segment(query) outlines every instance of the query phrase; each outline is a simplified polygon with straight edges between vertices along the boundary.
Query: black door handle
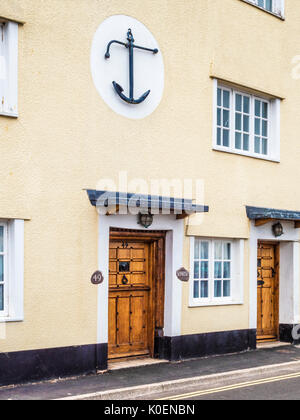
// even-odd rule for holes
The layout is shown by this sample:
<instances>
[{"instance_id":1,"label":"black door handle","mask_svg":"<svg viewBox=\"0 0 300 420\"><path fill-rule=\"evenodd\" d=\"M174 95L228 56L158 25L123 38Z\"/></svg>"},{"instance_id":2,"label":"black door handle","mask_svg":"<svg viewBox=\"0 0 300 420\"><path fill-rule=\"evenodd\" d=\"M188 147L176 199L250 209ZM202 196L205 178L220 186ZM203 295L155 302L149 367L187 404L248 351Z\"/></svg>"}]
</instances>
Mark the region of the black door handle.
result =
<instances>
[{"instance_id":1,"label":"black door handle","mask_svg":"<svg viewBox=\"0 0 300 420\"><path fill-rule=\"evenodd\" d=\"M257 282L258 286L264 286L265 282L262 280L260 280Z\"/></svg>"}]
</instances>

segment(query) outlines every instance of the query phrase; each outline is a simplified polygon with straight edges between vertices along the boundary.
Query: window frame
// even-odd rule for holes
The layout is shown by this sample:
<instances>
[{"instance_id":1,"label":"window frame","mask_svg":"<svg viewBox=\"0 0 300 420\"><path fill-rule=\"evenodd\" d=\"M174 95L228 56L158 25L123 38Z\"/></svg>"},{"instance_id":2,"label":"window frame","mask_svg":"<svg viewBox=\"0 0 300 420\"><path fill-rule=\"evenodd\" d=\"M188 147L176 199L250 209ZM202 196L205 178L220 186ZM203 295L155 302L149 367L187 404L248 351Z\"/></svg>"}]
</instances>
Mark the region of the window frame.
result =
<instances>
[{"instance_id":1,"label":"window frame","mask_svg":"<svg viewBox=\"0 0 300 420\"><path fill-rule=\"evenodd\" d=\"M211 240L211 272L212 276L211 277L212 282L211 289L212 287L211 294L211 300L220 301L218 300L227 301L232 301L232 291L233 259L233 243L231 240L221 239L217 239L215 240ZM219 259L215 257L215 249L217 243L221 243L222 249L222 257L223 258ZM215 263L221 263L222 270L222 274L221 278L217 278L215 274ZM224 244L230 244L230 249L231 259L224 259ZM230 277L225 279L224 275L224 262L230 262ZM224 281L230 281L230 296L224 296ZM221 292L222 296L215 296L215 282L221 281Z\"/></svg>"},{"instance_id":2,"label":"window frame","mask_svg":"<svg viewBox=\"0 0 300 420\"><path fill-rule=\"evenodd\" d=\"M190 274L189 297L189 308L198 307L216 306L239 305L244 305L244 240L240 239L220 238L211 238L194 236L190 238ZM214 261L215 263L214 254L214 247L213 243L219 242L231 244L231 274L230 297L214 297ZM196 240L204 242L209 242L209 266L208 283L209 281L208 289L209 291L208 298L194 298L194 285L195 279L194 279L195 245ZM199 275L199 279L195 280L201 282L201 275ZM199 267L199 274L201 271ZM223 277L222 279L222 285L223 283ZM199 286L199 291L201 290Z\"/></svg>"},{"instance_id":3,"label":"window frame","mask_svg":"<svg viewBox=\"0 0 300 420\"><path fill-rule=\"evenodd\" d=\"M270 134L271 136L271 122L272 116L271 114L272 110L272 106L271 101L266 100L263 98L257 96L253 96L253 122L254 138L253 136L254 142L254 152L257 156L262 158L262 159L267 156L268 157L270 156L271 144L272 138L271 140ZM261 131L260 136L256 135L255 130L255 121L258 117L259 118L260 122L260 125L265 118L263 118L262 113L262 111L259 117L256 116L255 111L255 103L256 101L260 101L262 103L267 103L268 105L267 131L268 133L267 137L263 136L262 133L262 126L260 127ZM263 138L267 138L268 151L267 155L260 153L256 153L255 150L255 137L260 137L260 151L262 148L262 140Z\"/></svg>"},{"instance_id":4,"label":"window frame","mask_svg":"<svg viewBox=\"0 0 300 420\"><path fill-rule=\"evenodd\" d=\"M239 153L239 152L244 154L251 153L251 150L239 149L235 147L235 136L237 131L240 131L243 136L246 132L243 130L236 130L236 114L239 113L243 116L246 114L243 110L241 112L237 111L236 106L236 96L239 95L243 97L248 97L250 102L249 105L249 130L248 134L249 138L249 149L251 149L251 145L252 125L252 101L251 94L235 89L234 88L233 92L231 88L232 100L232 106L230 109L231 114L230 116L232 128L232 134L230 128L230 147L232 147L235 152ZM242 139L242 145L244 142ZM242 126L243 128L243 121ZM243 104L242 107L243 108Z\"/></svg>"},{"instance_id":5,"label":"window frame","mask_svg":"<svg viewBox=\"0 0 300 420\"><path fill-rule=\"evenodd\" d=\"M246 88L242 88L214 78L213 83L213 150L255 158L280 163L280 106L281 100L278 98L272 98L263 94L258 95L257 92L254 92ZM249 136L249 151L235 148L235 135L236 95L248 96L250 99L250 117L249 121L250 125ZM255 153L255 100L259 100L268 104L268 154ZM230 123L229 128L230 132L229 137L229 147L218 144L218 107L218 89L230 91Z\"/></svg>"},{"instance_id":6,"label":"window frame","mask_svg":"<svg viewBox=\"0 0 300 420\"><path fill-rule=\"evenodd\" d=\"M0 22L2 29L0 29L0 44L2 41L2 58L0 64L6 68L4 70L5 74L5 79L2 79L2 88L0 84L0 115L8 117L17 118L18 116L18 37L19 23L3 19L0 19Z\"/></svg>"},{"instance_id":7,"label":"window frame","mask_svg":"<svg viewBox=\"0 0 300 420\"><path fill-rule=\"evenodd\" d=\"M232 301L232 275L234 262L233 249L233 241L228 239L217 239L194 238L194 243L192 256L193 260L192 269L192 298L194 303L227 303ZM215 263L221 261L223 266L224 259L222 254L222 260L215 259L215 249L216 243L222 242L222 250L225 243L229 243L231 246L231 257L230 261L231 265L231 274L230 278L231 288L231 292L229 297L216 297L214 291L215 281L220 280L222 281L222 287L223 285L223 274L221 279L215 279L215 271L214 267ZM202 261L195 259L195 245L196 241L202 242L206 242L209 244L208 257L208 298L194 298L194 283L198 280L201 286L201 280L206 281L207 280L201 279L201 268L199 268L199 280L195 279L194 272L194 261ZM200 285L199 292L201 289ZM223 296L223 289L222 294Z\"/></svg>"},{"instance_id":8,"label":"window frame","mask_svg":"<svg viewBox=\"0 0 300 420\"><path fill-rule=\"evenodd\" d=\"M8 230L7 223L0 221L0 227L3 227L3 252L0 252L0 256L3 256L3 271L4 277L3 282L0 283L0 284L4 286L4 307L2 311L0 309L0 317L4 317L8 316L8 301L9 289L8 268L8 263L9 259L8 250Z\"/></svg>"},{"instance_id":9,"label":"window frame","mask_svg":"<svg viewBox=\"0 0 300 420\"><path fill-rule=\"evenodd\" d=\"M21 219L0 219L0 224L5 225L6 235L5 233L6 249L6 265L5 269L6 277L6 306L5 311L0 311L0 323L11 322L20 322L24 321L24 242L25 220Z\"/></svg>"}]
</instances>

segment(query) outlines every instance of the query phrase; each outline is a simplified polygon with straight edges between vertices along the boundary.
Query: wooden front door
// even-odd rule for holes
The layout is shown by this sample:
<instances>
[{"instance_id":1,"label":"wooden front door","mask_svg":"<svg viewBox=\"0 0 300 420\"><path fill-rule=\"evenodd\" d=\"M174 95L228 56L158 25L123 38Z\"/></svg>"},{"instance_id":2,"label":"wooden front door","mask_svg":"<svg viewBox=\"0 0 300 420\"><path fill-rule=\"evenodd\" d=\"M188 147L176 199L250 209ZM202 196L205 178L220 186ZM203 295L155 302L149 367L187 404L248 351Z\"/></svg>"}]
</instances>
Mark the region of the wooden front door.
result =
<instances>
[{"instance_id":1,"label":"wooden front door","mask_svg":"<svg viewBox=\"0 0 300 420\"><path fill-rule=\"evenodd\" d=\"M109 357L110 359L151 354L154 340L153 311L153 297L152 274L151 243L147 241L125 238L123 239L111 239L110 243L109 270Z\"/></svg>"},{"instance_id":2,"label":"wooden front door","mask_svg":"<svg viewBox=\"0 0 300 420\"><path fill-rule=\"evenodd\" d=\"M274 340L278 339L279 329L279 245L267 243L259 243L258 248L258 314L257 339L260 341Z\"/></svg>"}]
</instances>

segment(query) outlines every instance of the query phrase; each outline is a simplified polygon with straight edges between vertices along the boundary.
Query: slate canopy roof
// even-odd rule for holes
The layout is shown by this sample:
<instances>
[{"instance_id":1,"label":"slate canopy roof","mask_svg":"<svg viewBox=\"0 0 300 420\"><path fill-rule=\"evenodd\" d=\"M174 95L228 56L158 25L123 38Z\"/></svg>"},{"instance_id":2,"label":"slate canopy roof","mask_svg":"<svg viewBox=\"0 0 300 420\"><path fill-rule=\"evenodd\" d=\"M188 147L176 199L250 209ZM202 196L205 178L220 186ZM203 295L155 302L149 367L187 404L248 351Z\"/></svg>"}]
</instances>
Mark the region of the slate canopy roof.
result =
<instances>
[{"instance_id":1,"label":"slate canopy roof","mask_svg":"<svg viewBox=\"0 0 300 420\"><path fill-rule=\"evenodd\" d=\"M100 206L108 208L111 206L119 206L134 207L144 209L161 211L170 209L170 213L181 214L186 214L205 213L209 212L209 206L194 204L192 200L178 198L139 194L116 192L100 191L88 189L87 192L91 205L96 207Z\"/></svg>"},{"instance_id":2,"label":"slate canopy roof","mask_svg":"<svg viewBox=\"0 0 300 420\"><path fill-rule=\"evenodd\" d=\"M300 211L279 210L279 209L266 208L246 206L247 217L251 220L259 220L270 219L288 221L293 221L297 222L300 221Z\"/></svg>"}]
</instances>

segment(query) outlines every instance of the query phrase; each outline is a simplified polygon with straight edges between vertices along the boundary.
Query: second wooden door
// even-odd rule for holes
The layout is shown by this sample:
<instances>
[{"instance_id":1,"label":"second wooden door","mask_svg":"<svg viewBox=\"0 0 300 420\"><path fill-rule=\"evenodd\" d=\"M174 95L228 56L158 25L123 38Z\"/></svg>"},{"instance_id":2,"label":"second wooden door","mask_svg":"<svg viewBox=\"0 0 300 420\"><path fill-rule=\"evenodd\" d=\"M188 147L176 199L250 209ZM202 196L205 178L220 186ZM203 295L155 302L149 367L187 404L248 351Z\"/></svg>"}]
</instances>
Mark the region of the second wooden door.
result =
<instances>
[{"instance_id":1,"label":"second wooden door","mask_svg":"<svg viewBox=\"0 0 300 420\"><path fill-rule=\"evenodd\" d=\"M258 305L257 340L274 340L278 338L279 322L279 254L278 245L266 243L259 243L258 248Z\"/></svg>"}]
</instances>

